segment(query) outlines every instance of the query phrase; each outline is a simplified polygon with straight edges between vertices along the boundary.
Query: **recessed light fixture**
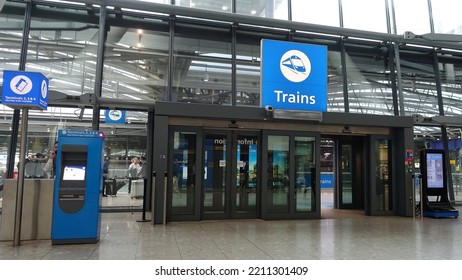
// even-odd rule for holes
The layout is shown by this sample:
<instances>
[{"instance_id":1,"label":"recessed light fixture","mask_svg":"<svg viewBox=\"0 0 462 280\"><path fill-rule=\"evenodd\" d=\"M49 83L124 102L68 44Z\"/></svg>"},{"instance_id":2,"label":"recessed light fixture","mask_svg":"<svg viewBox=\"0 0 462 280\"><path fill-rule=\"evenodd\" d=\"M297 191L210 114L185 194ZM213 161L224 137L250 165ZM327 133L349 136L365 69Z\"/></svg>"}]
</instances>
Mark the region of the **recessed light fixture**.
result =
<instances>
[{"instance_id":1,"label":"recessed light fixture","mask_svg":"<svg viewBox=\"0 0 462 280\"><path fill-rule=\"evenodd\" d=\"M251 14L254 15L256 14L256 10L251 10Z\"/></svg>"},{"instance_id":2,"label":"recessed light fixture","mask_svg":"<svg viewBox=\"0 0 462 280\"><path fill-rule=\"evenodd\" d=\"M222 10L226 11L227 9L228 11L228 7L229 6L226 5L222 6Z\"/></svg>"}]
</instances>

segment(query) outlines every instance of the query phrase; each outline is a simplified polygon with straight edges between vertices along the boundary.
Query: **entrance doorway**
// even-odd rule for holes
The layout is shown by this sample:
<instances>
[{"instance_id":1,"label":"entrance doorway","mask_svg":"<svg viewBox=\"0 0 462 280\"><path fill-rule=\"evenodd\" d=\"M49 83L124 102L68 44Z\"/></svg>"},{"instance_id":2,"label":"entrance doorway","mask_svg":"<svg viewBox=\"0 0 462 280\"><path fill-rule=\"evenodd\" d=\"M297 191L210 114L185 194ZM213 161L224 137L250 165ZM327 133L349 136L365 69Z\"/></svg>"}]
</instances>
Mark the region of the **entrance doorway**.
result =
<instances>
[{"instance_id":1,"label":"entrance doorway","mask_svg":"<svg viewBox=\"0 0 462 280\"><path fill-rule=\"evenodd\" d=\"M334 202L338 209L364 209L365 175L365 144L364 137L351 137L347 138L340 138L337 142L337 146L338 154L336 158L337 162L337 176L338 182L336 186L337 188L334 194Z\"/></svg>"},{"instance_id":2,"label":"entrance doorway","mask_svg":"<svg viewBox=\"0 0 462 280\"><path fill-rule=\"evenodd\" d=\"M299 218L319 218L319 194L318 189L319 167L319 148L319 135L314 133L264 131L263 135L264 143L263 142L262 171L262 183L264 187L262 193L263 211L262 215L264 219Z\"/></svg>"},{"instance_id":3,"label":"entrance doorway","mask_svg":"<svg viewBox=\"0 0 462 280\"><path fill-rule=\"evenodd\" d=\"M371 136L339 136L325 137L321 139L321 204L323 209L352 209L363 210L366 215L393 215L392 174L392 154L393 148L391 138L388 136L369 135Z\"/></svg>"},{"instance_id":4,"label":"entrance doorway","mask_svg":"<svg viewBox=\"0 0 462 280\"><path fill-rule=\"evenodd\" d=\"M364 209L365 183L365 168L366 164L365 151L365 137L342 137L321 138L321 181L321 202L322 208L349 209Z\"/></svg>"},{"instance_id":5,"label":"entrance doorway","mask_svg":"<svg viewBox=\"0 0 462 280\"><path fill-rule=\"evenodd\" d=\"M361 210L368 215L392 215L393 203L392 184L392 141L387 135L348 136L330 135L322 138L315 133L263 130L259 131L226 130L176 127L170 131L171 137L169 158L172 163L169 173L166 200L168 204L167 221L264 218L268 219L301 218L321 218L321 209L354 209Z\"/></svg>"},{"instance_id":6,"label":"entrance doorway","mask_svg":"<svg viewBox=\"0 0 462 280\"><path fill-rule=\"evenodd\" d=\"M258 199L260 190L257 173L258 167L257 163L259 158L259 136L257 133L237 131L205 131L204 136L203 170L201 199L202 201L202 219L252 218L258 218L259 201Z\"/></svg>"}]
</instances>

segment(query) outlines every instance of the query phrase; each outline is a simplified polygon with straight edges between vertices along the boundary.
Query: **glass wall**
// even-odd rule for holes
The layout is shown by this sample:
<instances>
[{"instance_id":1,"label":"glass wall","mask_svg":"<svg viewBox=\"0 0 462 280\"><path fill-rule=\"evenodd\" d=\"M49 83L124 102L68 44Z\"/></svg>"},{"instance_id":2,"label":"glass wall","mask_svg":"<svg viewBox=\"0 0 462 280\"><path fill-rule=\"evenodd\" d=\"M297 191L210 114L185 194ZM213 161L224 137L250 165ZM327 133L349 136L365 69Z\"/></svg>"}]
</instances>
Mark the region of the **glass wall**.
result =
<instances>
[{"instance_id":1,"label":"glass wall","mask_svg":"<svg viewBox=\"0 0 462 280\"><path fill-rule=\"evenodd\" d=\"M348 28L364 30L387 33L386 5L385 0L342 0L343 27Z\"/></svg>"},{"instance_id":2,"label":"glass wall","mask_svg":"<svg viewBox=\"0 0 462 280\"><path fill-rule=\"evenodd\" d=\"M187 7L192 8L197 8L210 10L230 13L233 11L232 8L232 0L212 0L214 1L208 0L175 0L175 5Z\"/></svg>"},{"instance_id":3,"label":"glass wall","mask_svg":"<svg viewBox=\"0 0 462 280\"><path fill-rule=\"evenodd\" d=\"M163 4L170 4L190 8L204 9L217 12L236 13L245 15L286 20L290 18L295 21L331 26L340 26L340 9L343 15L343 27L364 30L383 32L389 32L387 26L386 9L390 9L390 26L394 21L392 17L396 17L396 34L402 34L406 31L411 31L417 34L431 33L432 29L437 33L462 34L462 28L458 18L458 12L462 7L460 1L456 0L375 0L326 0L322 1L308 0L291 0L290 10L287 0L236 0L233 8L233 0L135 0L141 2L149 2ZM47 2L67 2L75 5L80 3L69 1L61 1L51 0ZM430 13L433 18L433 26L431 28Z\"/></svg>"},{"instance_id":4,"label":"glass wall","mask_svg":"<svg viewBox=\"0 0 462 280\"><path fill-rule=\"evenodd\" d=\"M395 17L396 27L396 34L404 34L404 32L409 31L413 32L415 34L423 34L431 32L431 29L429 13L428 0L392 0L390 3L393 5Z\"/></svg>"},{"instance_id":5,"label":"glass wall","mask_svg":"<svg viewBox=\"0 0 462 280\"><path fill-rule=\"evenodd\" d=\"M208 29L205 27L196 29L186 28L178 23L175 28L173 71L173 85L172 100L179 102L199 103L223 105L231 105L233 97L231 90L231 70L232 65L231 60L231 33L225 29Z\"/></svg>"},{"instance_id":6,"label":"glass wall","mask_svg":"<svg viewBox=\"0 0 462 280\"><path fill-rule=\"evenodd\" d=\"M32 16L31 27L27 57L26 71L31 71L40 72L49 78L49 90L51 95L54 92L71 96L77 96L87 93L94 93L97 48L99 33L99 27L91 22L89 18L85 18L79 21L77 16L79 12L73 11L75 18L64 19L56 18L57 14L69 12L67 9L59 8L45 8L43 9L51 9L46 13L47 17L42 14L40 16Z\"/></svg>"},{"instance_id":7,"label":"glass wall","mask_svg":"<svg viewBox=\"0 0 462 280\"><path fill-rule=\"evenodd\" d=\"M454 192L455 202L462 202L462 138L462 129L459 127L447 127L448 135L448 149L450 173L452 177L452 185Z\"/></svg>"},{"instance_id":8,"label":"glass wall","mask_svg":"<svg viewBox=\"0 0 462 280\"><path fill-rule=\"evenodd\" d=\"M342 71L343 71L341 55L341 52L337 50L328 50L328 82L327 105L327 110L333 112L345 112L345 105L343 84L345 78Z\"/></svg>"},{"instance_id":9,"label":"glass wall","mask_svg":"<svg viewBox=\"0 0 462 280\"><path fill-rule=\"evenodd\" d=\"M272 18L284 20L288 20L288 0L236 0L236 13L240 14L257 16L259 17Z\"/></svg>"},{"instance_id":10,"label":"glass wall","mask_svg":"<svg viewBox=\"0 0 462 280\"><path fill-rule=\"evenodd\" d=\"M155 101L166 99L166 88L168 77L168 55L169 45L168 24L163 24L161 20L153 19L147 20L143 18L124 16L122 21L117 20L111 21L112 24L109 29L105 46L105 57L102 87L102 96L110 98L134 100L153 104Z\"/></svg>"},{"instance_id":11,"label":"glass wall","mask_svg":"<svg viewBox=\"0 0 462 280\"><path fill-rule=\"evenodd\" d=\"M252 42L247 43L240 39L238 34L238 42L236 46L236 91L236 101L237 105L260 106L260 49L258 43L252 44Z\"/></svg>"},{"instance_id":12,"label":"glass wall","mask_svg":"<svg viewBox=\"0 0 462 280\"><path fill-rule=\"evenodd\" d=\"M431 5L433 18L434 30L435 33L458 34L462 34L462 25L459 19L460 17L460 12L462 9L462 2L458 0L447 0L443 1L439 0L432 0Z\"/></svg>"},{"instance_id":13,"label":"glass wall","mask_svg":"<svg viewBox=\"0 0 462 280\"><path fill-rule=\"evenodd\" d=\"M44 13L32 13L31 25L25 71L40 72L49 79L49 103L58 100L64 101L88 93L94 93L96 62L96 53L99 34L99 27L94 23L98 21L98 17L90 18L86 17L86 12L67 8L40 6ZM27 157L34 161L45 162L49 154L53 150L57 135L59 129L70 129L74 128L87 129L91 127L92 110L82 106L73 108L49 106L46 112L35 110L30 110L29 115L30 119L28 133ZM26 177L43 177L37 169L34 174L25 174ZM71 14L74 16L68 18L60 16L62 14ZM36 117L46 121L35 121Z\"/></svg>"},{"instance_id":14,"label":"glass wall","mask_svg":"<svg viewBox=\"0 0 462 280\"><path fill-rule=\"evenodd\" d=\"M419 53L412 51L401 50L400 52L401 76L405 115L409 116L414 115L420 115L426 117L437 115L439 114L438 101L437 97L436 84L432 57L431 53Z\"/></svg>"},{"instance_id":15,"label":"glass wall","mask_svg":"<svg viewBox=\"0 0 462 280\"><path fill-rule=\"evenodd\" d=\"M375 46L368 46L346 43L346 60L348 91L349 113L378 114L394 115L394 110L392 92L393 85L391 79L389 68L389 56L387 47L378 42Z\"/></svg>"},{"instance_id":16,"label":"glass wall","mask_svg":"<svg viewBox=\"0 0 462 280\"><path fill-rule=\"evenodd\" d=\"M243 28L242 29L238 28L236 32L236 102L237 106L260 106L260 86L261 88L260 80L261 76L260 69L261 65L260 50L260 41L267 36L279 40L284 40L284 35L277 35L266 33L262 30L254 30Z\"/></svg>"},{"instance_id":17,"label":"glass wall","mask_svg":"<svg viewBox=\"0 0 462 280\"><path fill-rule=\"evenodd\" d=\"M291 9L292 20L295 21L316 24L332 26L340 26L339 5L338 0L325 0L321 1L313 0L291 0L291 4L292 10Z\"/></svg>"},{"instance_id":18,"label":"glass wall","mask_svg":"<svg viewBox=\"0 0 462 280\"><path fill-rule=\"evenodd\" d=\"M462 115L462 63L459 59L455 60L453 54L448 53L446 54L442 54L437 57L440 62L439 67L439 73L441 78L442 86L442 95L444 107L444 116L458 116Z\"/></svg>"}]
</instances>

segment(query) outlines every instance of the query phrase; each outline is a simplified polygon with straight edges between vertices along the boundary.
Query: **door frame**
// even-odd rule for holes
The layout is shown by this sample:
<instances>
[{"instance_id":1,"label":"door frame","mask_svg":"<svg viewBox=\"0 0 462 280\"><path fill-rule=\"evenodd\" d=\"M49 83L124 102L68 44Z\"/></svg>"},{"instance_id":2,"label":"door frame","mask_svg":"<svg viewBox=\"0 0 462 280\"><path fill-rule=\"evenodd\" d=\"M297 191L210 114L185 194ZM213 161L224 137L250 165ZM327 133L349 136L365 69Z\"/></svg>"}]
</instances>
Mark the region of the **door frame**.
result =
<instances>
[{"instance_id":1,"label":"door frame","mask_svg":"<svg viewBox=\"0 0 462 280\"><path fill-rule=\"evenodd\" d=\"M367 175L365 171L368 163L366 139L368 137L362 136L341 136L336 138L336 158L335 162L336 170L336 180L334 194L334 206L338 209L365 209L365 194L367 178ZM342 202L343 200L342 181L343 183L341 168L341 145L351 145L351 152L352 156L351 160L352 168L351 181L352 191L351 189L352 199L351 204L346 204Z\"/></svg>"},{"instance_id":2,"label":"door frame","mask_svg":"<svg viewBox=\"0 0 462 280\"><path fill-rule=\"evenodd\" d=\"M231 190L230 203L231 201L230 210L230 219L240 219L261 218L261 173L260 169L261 165L261 131L232 130L231 136L232 140L231 161L232 165L231 182ZM257 141L257 163L256 190L256 208L254 213L250 212L244 213L237 213L236 206L236 195L233 195L236 193L237 179L237 168L233 168L237 166L237 141L239 136L243 136L256 137Z\"/></svg>"},{"instance_id":3,"label":"door frame","mask_svg":"<svg viewBox=\"0 0 462 280\"><path fill-rule=\"evenodd\" d=\"M394 139L391 135L370 135L369 140L369 146L370 154L369 158L370 162L370 167L369 172L371 175L369 180L370 184L369 193L367 193L366 208L366 214L374 216L387 216L394 215L395 201L394 186L396 186L396 178L395 173L396 159L395 152L397 147L396 147ZM376 192L378 187L375 179L378 173L377 172L379 168L377 164L377 154L373 151L375 151L375 142L378 140L386 140L390 142L388 154L389 158L389 173L391 186L390 187L389 201L391 202L391 207L387 210L377 210L378 208L377 202L374 195Z\"/></svg>"},{"instance_id":4,"label":"door frame","mask_svg":"<svg viewBox=\"0 0 462 280\"><path fill-rule=\"evenodd\" d=\"M334 139L335 143L335 158L334 162L335 168L334 201L334 208L339 209L363 209L365 215L382 216L395 215L396 199L395 188L397 180L396 177L396 151L397 149L395 139L393 135L371 134L370 135L352 136L321 135L324 137ZM340 205L340 197L341 193L340 184L340 163L341 152L340 147L342 143L353 144L357 146L352 152L360 151L360 157L363 162L360 166L356 165L356 174L355 179L360 181L362 186L356 190L356 195L352 196L357 200L350 206ZM391 185L390 189L391 191L390 198L391 208L384 211L377 211L377 202L373 199L377 189L375 178L377 170L377 156L375 152L375 144L376 140L386 140L390 141L389 161L390 161Z\"/></svg>"},{"instance_id":5,"label":"door frame","mask_svg":"<svg viewBox=\"0 0 462 280\"><path fill-rule=\"evenodd\" d=\"M181 214L173 215L172 202L173 204L173 178L174 174L173 169L173 165L174 164L169 164L167 170L167 194L166 202L167 204L166 209L167 213L166 214L167 222L174 221L197 221L201 219L200 212L200 187L195 187L193 195L194 199L193 213L189 214ZM168 144L168 162L173 163L174 161L173 147L174 135L175 132L179 132L194 133L196 138L195 153L196 158L195 161L195 166L201 166L203 154L202 153L202 130L200 127L180 126L170 126L168 131L169 135ZM200 186L201 182L200 170L196 169L196 173L194 182L195 186Z\"/></svg>"},{"instance_id":6,"label":"door frame","mask_svg":"<svg viewBox=\"0 0 462 280\"><path fill-rule=\"evenodd\" d=\"M233 167L237 167L237 140L240 135L257 137L257 143L261 143L261 133L258 131L254 131L230 129L204 129L202 135L202 143L201 150L200 149L202 160L200 164L202 171L200 189L200 219L203 220L230 219L239 219L260 218L261 201L261 183L260 169L257 169L256 203L255 213L236 213L236 199L237 169ZM224 196L224 213L211 214L204 211L205 183L204 179L205 169L204 155L205 151L206 136L211 134L223 135L226 139L226 172ZM257 151L257 166L261 165L261 144L258 144Z\"/></svg>"},{"instance_id":7,"label":"door frame","mask_svg":"<svg viewBox=\"0 0 462 280\"><path fill-rule=\"evenodd\" d=\"M321 216L321 204L320 181L320 147L321 133L310 131L294 131L272 130L262 130L261 161L261 174L268 170L268 136L289 136L289 167L291 175L291 179L289 179L289 190L288 194L289 200L289 208L287 213L270 213L267 200L268 192L267 188L268 180L267 176L261 176L261 214L263 219L293 219L308 218L319 219ZM295 171L292 167L295 166L295 143L294 139L298 136L305 137L313 137L315 142L314 147L314 157L315 169L313 182L315 185L312 189L312 194L314 198L314 211L296 211L296 203L295 190L296 186Z\"/></svg>"}]
</instances>

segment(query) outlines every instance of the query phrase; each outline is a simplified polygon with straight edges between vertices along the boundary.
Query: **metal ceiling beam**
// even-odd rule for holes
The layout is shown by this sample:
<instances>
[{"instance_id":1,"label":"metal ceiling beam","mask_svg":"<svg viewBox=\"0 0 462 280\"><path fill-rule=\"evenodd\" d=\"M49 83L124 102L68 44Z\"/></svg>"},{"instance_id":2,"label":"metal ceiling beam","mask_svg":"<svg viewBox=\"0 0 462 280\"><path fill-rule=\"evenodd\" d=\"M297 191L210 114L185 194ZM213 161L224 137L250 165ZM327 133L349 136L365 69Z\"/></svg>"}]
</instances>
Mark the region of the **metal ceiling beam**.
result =
<instances>
[{"instance_id":1,"label":"metal ceiling beam","mask_svg":"<svg viewBox=\"0 0 462 280\"><path fill-rule=\"evenodd\" d=\"M121 0L86 0L85 3L103 6L110 6L125 9L133 9L186 17L191 17L200 19L213 20L224 22L244 24L291 30L314 32L324 34L328 34L345 37L353 37L376 40L436 47L458 49L462 49L462 45L459 43L429 40L418 36L411 38L393 34L352 29L306 23L244 15L240 14L220 12L202 9L195 9L191 8L166 4L161 4L141 1Z\"/></svg>"},{"instance_id":2,"label":"metal ceiling beam","mask_svg":"<svg viewBox=\"0 0 462 280\"><path fill-rule=\"evenodd\" d=\"M54 31L59 30L64 31L80 31L92 28L98 29L100 26L93 24L92 25L73 22L35 22L31 25L30 30L48 30ZM20 30L22 31L24 27L22 22L7 22L2 24L2 30Z\"/></svg>"}]
</instances>

